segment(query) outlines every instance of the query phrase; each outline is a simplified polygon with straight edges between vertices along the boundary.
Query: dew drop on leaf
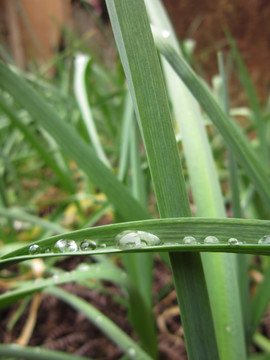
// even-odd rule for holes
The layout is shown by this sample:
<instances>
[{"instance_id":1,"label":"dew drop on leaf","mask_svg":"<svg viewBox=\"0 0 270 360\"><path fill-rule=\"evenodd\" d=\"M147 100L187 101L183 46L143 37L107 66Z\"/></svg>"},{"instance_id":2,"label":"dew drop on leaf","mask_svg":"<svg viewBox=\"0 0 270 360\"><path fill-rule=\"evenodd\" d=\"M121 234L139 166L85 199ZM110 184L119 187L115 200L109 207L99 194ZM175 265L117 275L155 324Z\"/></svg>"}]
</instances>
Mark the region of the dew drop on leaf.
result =
<instances>
[{"instance_id":1,"label":"dew drop on leaf","mask_svg":"<svg viewBox=\"0 0 270 360\"><path fill-rule=\"evenodd\" d=\"M95 250L97 247L97 246L96 242L95 242L91 240L84 240L80 245L80 249L83 251L91 250Z\"/></svg>"},{"instance_id":2,"label":"dew drop on leaf","mask_svg":"<svg viewBox=\"0 0 270 360\"><path fill-rule=\"evenodd\" d=\"M258 244L270 244L270 235L266 235L262 237L258 242Z\"/></svg>"},{"instance_id":3,"label":"dew drop on leaf","mask_svg":"<svg viewBox=\"0 0 270 360\"><path fill-rule=\"evenodd\" d=\"M228 244L232 246L232 245L237 246L242 244L243 243L239 241L239 240L235 238L231 238L228 240Z\"/></svg>"},{"instance_id":4,"label":"dew drop on leaf","mask_svg":"<svg viewBox=\"0 0 270 360\"><path fill-rule=\"evenodd\" d=\"M42 249L38 245L34 244L35 245L31 245L29 248L29 254L31 255L40 254Z\"/></svg>"},{"instance_id":5,"label":"dew drop on leaf","mask_svg":"<svg viewBox=\"0 0 270 360\"><path fill-rule=\"evenodd\" d=\"M161 240L155 235L154 234L142 231L138 231L137 233L139 236L142 242L144 242L149 246L153 246L161 244Z\"/></svg>"},{"instance_id":6,"label":"dew drop on leaf","mask_svg":"<svg viewBox=\"0 0 270 360\"><path fill-rule=\"evenodd\" d=\"M61 239L57 241L54 246L54 251L57 252L63 252L61 253L68 252L74 252L78 251L78 246L74 240L65 239Z\"/></svg>"},{"instance_id":7,"label":"dew drop on leaf","mask_svg":"<svg viewBox=\"0 0 270 360\"><path fill-rule=\"evenodd\" d=\"M140 247L142 246L141 240L137 232L133 231L124 231L122 232L116 236L115 240L116 246L118 246L120 248L127 249L131 248Z\"/></svg>"},{"instance_id":8,"label":"dew drop on leaf","mask_svg":"<svg viewBox=\"0 0 270 360\"><path fill-rule=\"evenodd\" d=\"M185 238L184 236L183 243L184 244L188 245L191 244L198 244L198 243L195 237L190 236L186 236Z\"/></svg>"},{"instance_id":9,"label":"dew drop on leaf","mask_svg":"<svg viewBox=\"0 0 270 360\"><path fill-rule=\"evenodd\" d=\"M214 236L207 236L204 240L204 244L218 244L219 242L218 238L217 238Z\"/></svg>"}]
</instances>

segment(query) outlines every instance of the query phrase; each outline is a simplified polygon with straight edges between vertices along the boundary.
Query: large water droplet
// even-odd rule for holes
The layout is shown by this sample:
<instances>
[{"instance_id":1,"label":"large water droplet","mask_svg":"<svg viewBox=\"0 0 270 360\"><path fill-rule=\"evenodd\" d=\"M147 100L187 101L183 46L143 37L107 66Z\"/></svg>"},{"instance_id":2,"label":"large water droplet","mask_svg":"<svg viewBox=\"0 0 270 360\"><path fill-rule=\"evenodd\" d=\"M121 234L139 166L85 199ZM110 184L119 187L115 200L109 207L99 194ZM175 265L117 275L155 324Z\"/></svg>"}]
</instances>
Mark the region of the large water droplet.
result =
<instances>
[{"instance_id":1,"label":"large water droplet","mask_svg":"<svg viewBox=\"0 0 270 360\"><path fill-rule=\"evenodd\" d=\"M235 238L231 238L228 240L228 244L232 246L232 245L237 246L241 245L243 243L239 241L239 240Z\"/></svg>"},{"instance_id":2,"label":"large water droplet","mask_svg":"<svg viewBox=\"0 0 270 360\"><path fill-rule=\"evenodd\" d=\"M204 240L204 244L218 244L219 242L219 240L214 236L207 236Z\"/></svg>"},{"instance_id":3,"label":"large water droplet","mask_svg":"<svg viewBox=\"0 0 270 360\"><path fill-rule=\"evenodd\" d=\"M258 244L270 244L270 235L266 235L262 237L258 242Z\"/></svg>"},{"instance_id":4,"label":"large water droplet","mask_svg":"<svg viewBox=\"0 0 270 360\"><path fill-rule=\"evenodd\" d=\"M29 254L31 255L40 254L42 250L39 245L33 244L35 245L31 245L29 248Z\"/></svg>"},{"instance_id":5,"label":"large water droplet","mask_svg":"<svg viewBox=\"0 0 270 360\"><path fill-rule=\"evenodd\" d=\"M188 245L191 244L198 244L197 240L195 240L197 239L191 236L186 236L185 238L184 236L183 243L184 244Z\"/></svg>"},{"instance_id":6,"label":"large water droplet","mask_svg":"<svg viewBox=\"0 0 270 360\"><path fill-rule=\"evenodd\" d=\"M144 242L149 246L153 246L161 244L161 240L155 235L154 234L142 231L139 231L137 232L142 242Z\"/></svg>"},{"instance_id":7,"label":"large water droplet","mask_svg":"<svg viewBox=\"0 0 270 360\"><path fill-rule=\"evenodd\" d=\"M124 231L122 232L116 236L115 241L117 246L120 248L128 249L129 248L139 247L142 245L141 240L137 232L133 231Z\"/></svg>"},{"instance_id":8,"label":"large water droplet","mask_svg":"<svg viewBox=\"0 0 270 360\"><path fill-rule=\"evenodd\" d=\"M97 245L94 241L90 240L84 240L80 245L80 249L83 251L91 250L95 250L97 246Z\"/></svg>"},{"instance_id":9,"label":"large water droplet","mask_svg":"<svg viewBox=\"0 0 270 360\"><path fill-rule=\"evenodd\" d=\"M61 239L57 241L54 246L54 251L57 252L74 252L78 251L78 246L74 240L65 239Z\"/></svg>"},{"instance_id":10,"label":"large water droplet","mask_svg":"<svg viewBox=\"0 0 270 360\"><path fill-rule=\"evenodd\" d=\"M135 231L127 230L129 231L124 231L117 235L115 239L116 245L121 248L131 248L138 247L153 246L157 245L161 243L160 239L155 235L147 232L141 231Z\"/></svg>"}]
</instances>

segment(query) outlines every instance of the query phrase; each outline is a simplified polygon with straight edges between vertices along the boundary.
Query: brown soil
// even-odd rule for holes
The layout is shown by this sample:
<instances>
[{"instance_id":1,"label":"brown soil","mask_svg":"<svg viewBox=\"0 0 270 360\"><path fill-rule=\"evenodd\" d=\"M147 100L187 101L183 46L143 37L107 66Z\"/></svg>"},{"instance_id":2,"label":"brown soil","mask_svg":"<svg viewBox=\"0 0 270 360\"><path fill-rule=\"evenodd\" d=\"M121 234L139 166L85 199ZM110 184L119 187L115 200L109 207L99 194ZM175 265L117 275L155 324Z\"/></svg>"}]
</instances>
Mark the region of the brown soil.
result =
<instances>
[{"instance_id":1,"label":"brown soil","mask_svg":"<svg viewBox=\"0 0 270 360\"><path fill-rule=\"evenodd\" d=\"M215 1L211 0L162 0L167 8L169 15L173 22L180 39L191 38L196 41L196 48L195 57L209 80L217 71L216 53L221 50L227 52L229 48L224 31L225 28L231 33L236 42L258 92L262 102L266 101L269 94L270 82L270 29L269 25L270 11L270 2L267 0L219 0ZM235 94L240 90L236 89ZM237 86L234 82L233 87ZM241 97L239 100L244 101Z\"/></svg>"},{"instance_id":2,"label":"brown soil","mask_svg":"<svg viewBox=\"0 0 270 360\"><path fill-rule=\"evenodd\" d=\"M35 327L28 345L33 346L42 346L47 349L63 351L96 359L113 360L120 359L123 354L121 350L116 346L82 314L74 310L63 302L49 295L42 294ZM175 291L171 287L160 300L155 302L153 310L155 315L157 326L160 360L187 360L186 354ZM136 341L136 337L129 323L126 308L115 301L111 295L96 290L92 290L75 283L63 285L64 289L86 300L111 319ZM18 303L8 308L0 311L1 326L0 333L0 343L14 343L21 333L29 315L30 303L11 332L6 327L12 316L20 304ZM171 282L170 270L157 257L155 261L153 293L155 298L162 288ZM73 257L61 262L61 268L68 271L74 269L83 258L79 257ZM121 295L119 288L111 282L103 282L106 291L116 295Z\"/></svg>"}]
</instances>

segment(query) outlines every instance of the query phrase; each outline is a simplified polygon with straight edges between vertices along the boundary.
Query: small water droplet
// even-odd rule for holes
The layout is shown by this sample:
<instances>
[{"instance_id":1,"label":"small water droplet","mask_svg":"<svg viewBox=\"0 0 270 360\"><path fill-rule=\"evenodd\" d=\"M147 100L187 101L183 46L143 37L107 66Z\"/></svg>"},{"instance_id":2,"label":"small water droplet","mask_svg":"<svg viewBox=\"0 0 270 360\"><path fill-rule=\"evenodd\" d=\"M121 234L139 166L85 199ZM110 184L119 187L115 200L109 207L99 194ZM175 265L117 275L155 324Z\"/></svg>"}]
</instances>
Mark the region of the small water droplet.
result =
<instances>
[{"instance_id":1,"label":"small water droplet","mask_svg":"<svg viewBox=\"0 0 270 360\"><path fill-rule=\"evenodd\" d=\"M235 238L231 238L228 240L228 244L231 245L237 246L242 244L243 243L239 241L239 240Z\"/></svg>"},{"instance_id":2,"label":"small water droplet","mask_svg":"<svg viewBox=\"0 0 270 360\"><path fill-rule=\"evenodd\" d=\"M164 38L168 38L170 35L170 31L166 29L165 29L163 30L162 30L161 34L163 37Z\"/></svg>"},{"instance_id":3,"label":"small water droplet","mask_svg":"<svg viewBox=\"0 0 270 360\"><path fill-rule=\"evenodd\" d=\"M78 251L78 246L74 240L62 239L61 239L57 241L54 246L54 251L57 252L63 252L61 253L68 252L74 252Z\"/></svg>"},{"instance_id":4,"label":"small water droplet","mask_svg":"<svg viewBox=\"0 0 270 360\"><path fill-rule=\"evenodd\" d=\"M31 245L29 248L29 254L31 255L40 254L42 250L39 245L33 244L35 245Z\"/></svg>"},{"instance_id":5,"label":"small water droplet","mask_svg":"<svg viewBox=\"0 0 270 360\"><path fill-rule=\"evenodd\" d=\"M136 350L133 348L129 348L127 352L128 353L128 357L129 356L132 358L134 358L136 354Z\"/></svg>"},{"instance_id":6,"label":"small water droplet","mask_svg":"<svg viewBox=\"0 0 270 360\"><path fill-rule=\"evenodd\" d=\"M258 242L258 244L270 244L270 235L266 235L262 237Z\"/></svg>"},{"instance_id":7,"label":"small water droplet","mask_svg":"<svg viewBox=\"0 0 270 360\"><path fill-rule=\"evenodd\" d=\"M104 248L104 249L108 246L104 243L102 243L101 245L100 243L100 248Z\"/></svg>"},{"instance_id":8,"label":"small water droplet","mask_svg":"<svg viewBox=\"0 0 270 360\"><path fill-rule=\"evenodd\" d=\"M80 244L80 248L82 251L95 250L97 246L95 242L91 240L85 240Z\"/></svg>"},{"instance_id":9,"label":"small water droplet","mask_svg":"<svg viewBox=\"0 0 270 360\"><path fill-rule=\"evenodd\" d=\"M127 278L127 274L125 272L121 272L121 277L123 278Z\"/></svg>"},{"instance_id":10,"label":"small water droplet","mask_svg":"<svg viewBox=\"0 0 270 360\"><path fill-rule=\"evenodd\" d=\"M188 245L189 244L198 244L197 240L195 240L197 239L191 236L186 236L185 238L184 236L183 243Z\"/></svg>"},{"instance_id":11,"label":"small water droplet","mask_svg":"<svg viewBox=\"0 0 270 360\"><path fill-rule=\"evenodd\" d=\"M214 236L207 236L204 240L204 244L218 244L219 242L219 240Z\"/></svg>"},{"instance_id":12,"label":"small water droplet","mask_svg":"<svg viewBox=\"0 0 270 360\"><path fill-rule=\"evenodd\" d=\"M44 250L44 253L51 253L51 249L49 248L48 248Z\"/></svg>"}]
</instances>

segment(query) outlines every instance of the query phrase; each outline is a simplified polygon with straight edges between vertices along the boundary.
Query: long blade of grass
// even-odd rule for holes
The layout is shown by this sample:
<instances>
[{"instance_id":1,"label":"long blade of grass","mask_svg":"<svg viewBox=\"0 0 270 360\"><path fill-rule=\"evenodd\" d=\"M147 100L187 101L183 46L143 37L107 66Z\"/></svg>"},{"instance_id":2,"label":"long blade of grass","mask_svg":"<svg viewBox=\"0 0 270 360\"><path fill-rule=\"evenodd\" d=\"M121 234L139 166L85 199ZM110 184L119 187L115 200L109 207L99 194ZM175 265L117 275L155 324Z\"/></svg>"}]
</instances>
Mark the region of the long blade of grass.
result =
<instances>
[{"instance_id":1,"label":"long blade of grass","mask_svg":"<svg viewBox=\"0 0 270 360\"><path fill-rule=\"evenodd\" d=\"M30 347L26 346L24 347L15 343L6 345L0 344L0 357L5 356L11 358L30 360L37 360L35 359L44 360L92 360L88 357L83 357L71 354L67 354L63 352L52 350L47 350L40 347Z\"/></svg>"},{"instance_id":2,"label":"long blade of grass","mask_svg":"<svg viewBox=\"0 0 270 360\"><path fill-rule=\"evenodd\" d=\"M246 300L249 299L249 288L248 265L248 259L246 255L242 254L237 256L238 277L239 289L245 331L245 335L246 341L248 336L248 332L250 328L249 320L250 308L250 302ZM242 218L242 213L240 199L240 190L238 172L238 167L233 155L230 150L228 150L229 180L231 191L231 202L233 217L238 218ZM218 53L218 62L219 72L221 79L221 104L224 111L230 119L229 99L228 94L228 89L227 78L223 58L222 53Z\"/></svg>"},{"instance_id":3,"label":"long blade of grass","mask_svg":"<svg viewBox=\"0 0 270 360\"><path fill-rule=\"evenodd\" d=\"M185 153L197 216L226 216L220 187L211 150L198 104L185 85L175 74L173 70L163 57L162 62L174 113L180 129ZM214 322L217 341L220 359L245 359L245 348L237 279L235 257L228 254L201 254ZM146 1L152 24L158 28L166 39L174 48L181 57L181 52L175 35L160 1Z\"/></svg>"},{"instance_id":4,"label":"long blade of grass","mask_svg":"<svg viewBox=\"0 0 270 360\"><path fill-rule=\"evenodd\" d=\"M59 288L53 287L54 288L47 289L46 292L57 297L70 305L74 308L82 313L101 330L131 358L135 358L145 360L153 360L150 356L128 336L118 326L102 313L87 302L76 296L64 290Z\"/></svg>"},{"instance_id":5,"label":"long blade of grass","mask_svg":"<svg viewBox=\"0 0 270 360\"><path fill-rule=\"evenodd\" d=\"M56 141L66 154L76 161L78 165L89 177L108 197L124 219L129 220L141 219L149 217L147 213L130 194L124 185L122 185L107 167L97 158L92 149L81 139L70 125L64 122L50 106L20 77L0 62L0 87L12 95L17 102L30 113L33 117Z\"/></svg>"},{"instance_id":6,"label":"long blade of grass","mask_svg":"<svg viewBox=\"0 0 270 360\"><path fill-rule=\"evenodd\" d=\"M194 96L204 109L213 123L221 133L228 146L253 182L258 192L261 196L266 206L270 209L270 192L269 179L267 171L258 160L254 151L251 147L247 139L239 128L235 123L229 121L227 117L222 110L213 97L182 57L180 57L170 44L162 36L159 32L153 29L156 44L158 49L161 53L168 61L189 89Z\"/></svg>"},{"instance_id":7,"label":"long blade of grass","mask_svg":"<svg viewBox=\"0 0 270 360\"><path fill-rule=\"evenodd\" d=\"M168 102L157 55L155 49L143 0L121 1L108 0L107 5L120 56L123 64L143 138L159 210L161 217L190 215L190 210L178 152L169 111ZM181 312L183 326L186 335L187 347L190 359L218 358L212 319L209 302L200 256L188 254L183 255L175 253L170 255ZM205 315L203 323L199 320L199 316L203 311Z\"/></svg>"},{"instance_id":8,"label":"long blade of grass","mask_svg":"<svg viewBox=\"0 0 270 360\"><path fill-rule=\"evenodd\" d=\"M270 255L270 245L262 242L263 236L269 237L269 230L270 222L265 220L232 219L220 218L175 218L171 219L160 219L130 222L100 226L71 232L51 237L31 243L25 245L16 250L5 254L0 257L0 269L14 262L18 262L34 258L55 257L67 255L98 254L106 254L120 252L126 253L133 252L178 251L201 252L199 251L214 252L251 253L265 255ZM114 238L124 231L142 231L153 234L159 238L161 243L158 245L149 245L143 244L132 247L121 246ZM78 251L73 252L53 253L43 252L47 249L52 250L56 242L61 239L73 240L77 243ZM81 251L79 248L80 243L86 239L90 239L96 242L97 248L94 250ZM210 234L219 240L219 243L208 244L203 241ZM38 244L40 252L36 254L29 254L30 245ZM189 243L184 239L187 235L194 238L193 242ZM106 247L102 246L106 243Z\"/></svg>"}]
</instances>

